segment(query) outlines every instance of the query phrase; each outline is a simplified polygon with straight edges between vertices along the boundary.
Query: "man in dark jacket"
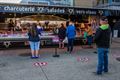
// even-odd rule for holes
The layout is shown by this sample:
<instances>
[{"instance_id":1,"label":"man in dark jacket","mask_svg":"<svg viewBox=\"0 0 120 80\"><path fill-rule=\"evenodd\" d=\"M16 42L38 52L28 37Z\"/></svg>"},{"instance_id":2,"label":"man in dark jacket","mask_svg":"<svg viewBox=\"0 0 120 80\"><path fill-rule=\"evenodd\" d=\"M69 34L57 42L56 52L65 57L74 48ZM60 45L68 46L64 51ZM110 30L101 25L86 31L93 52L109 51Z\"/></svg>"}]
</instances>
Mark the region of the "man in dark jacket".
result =
<instances>
[{"instance_id":1,"label":"man in dark jacket","mask_svg":"<svg viewBox=\"0 0 120 80\"><path fill-rule=\"evenodd\" d=\"M95 36L95 41L97 46L98 58L98 63L97 70L96 74L101 75L103 71L106 72L108 72L108 55L110 44L110 35L111 31L109 25L108 26L108 21L106 17L102 17L100 20L100 22L101 26L97 29Z\"/></svg>"}]
</instances>

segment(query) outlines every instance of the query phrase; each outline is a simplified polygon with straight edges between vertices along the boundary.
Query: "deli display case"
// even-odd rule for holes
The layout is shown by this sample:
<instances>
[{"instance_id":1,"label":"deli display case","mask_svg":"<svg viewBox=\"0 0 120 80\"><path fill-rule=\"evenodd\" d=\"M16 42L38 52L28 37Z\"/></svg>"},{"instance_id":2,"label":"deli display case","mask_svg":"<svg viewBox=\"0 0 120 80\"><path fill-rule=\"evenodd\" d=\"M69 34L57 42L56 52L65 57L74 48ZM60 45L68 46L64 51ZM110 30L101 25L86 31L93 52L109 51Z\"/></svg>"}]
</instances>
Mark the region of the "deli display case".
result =
<instances>
[{"instance_id":1,"label":"deli display case","mask_svg":"<svg viewBox=\"0 0 120 80\"><path fill-rule=\"evenodd\" d=\"M26 44L28 43L28 37L27 33L20 33L22 34L18 33L20 34L0 34L0 44L6 46L4 47L8 47L14 43L16 43L17 44L22 42L24 45L25 46L30 44ZM54 38L58 36L51 34L53 33L42 33L41 37L40 35L41 45L53 44L52 43Z\"/></svg>"}]
</instances>

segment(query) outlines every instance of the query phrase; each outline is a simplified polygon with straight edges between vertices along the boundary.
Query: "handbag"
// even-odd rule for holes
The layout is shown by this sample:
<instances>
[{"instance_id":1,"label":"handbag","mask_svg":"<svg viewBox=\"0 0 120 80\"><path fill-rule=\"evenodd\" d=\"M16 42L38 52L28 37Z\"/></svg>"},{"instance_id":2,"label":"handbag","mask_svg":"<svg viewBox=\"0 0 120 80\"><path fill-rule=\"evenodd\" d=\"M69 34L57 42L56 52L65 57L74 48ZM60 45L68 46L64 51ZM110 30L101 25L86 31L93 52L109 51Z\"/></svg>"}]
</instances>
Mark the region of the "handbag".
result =
<instances>
[{"instance_id":1,"label":"handbag","mask_svg":"<svg viewBox=\"0 0 120 80\"><path fill-rule=\"evenodd\" d=\"M64 43L68 43L68 38L66 36L65 39L63 41Z\"/></svg>"}]
</instances>

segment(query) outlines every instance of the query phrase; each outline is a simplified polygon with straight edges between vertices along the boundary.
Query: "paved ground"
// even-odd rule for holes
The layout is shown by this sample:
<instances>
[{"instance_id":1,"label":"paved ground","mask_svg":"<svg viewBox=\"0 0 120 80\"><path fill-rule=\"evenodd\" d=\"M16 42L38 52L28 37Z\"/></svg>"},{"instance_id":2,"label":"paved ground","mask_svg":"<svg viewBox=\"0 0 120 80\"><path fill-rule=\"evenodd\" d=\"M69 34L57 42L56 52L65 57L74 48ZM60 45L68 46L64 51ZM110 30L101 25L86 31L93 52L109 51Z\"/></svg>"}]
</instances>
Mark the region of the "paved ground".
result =
<instances>
[{"instance_id":1,"label":"paved ground","mask_svg":"<svg viewBox=\"0 0 120 80\"><path fill-rule=\"evenodd\" d=\"M97 58L97 54L93 53L97 49L84 49L79 46L75 46L74 52L72 54L68 54L66 51L66 49L61 49L63 50L58 49L58 54L59 52L60 56L59 58L55 58L51 56L54 54L54 48L45 48L41 49L40 54L40 58L38 59L30 59L30 57L28 53L30 53L29 49L22 49L12 50L14 49L6 50L0 50L0 80L120 80L120 62L116 60L117 59L115 58L120 56L119 52L120 47L120 43L118 42L113 42L111 48L111 52L109 55L109 73L105 74L104 74L101 76L94 75L92 72L96 71ZM47 62L47 65L43 66L34 66L34 62L35 64L37 62Z\"/></svg>"}]
</instances>

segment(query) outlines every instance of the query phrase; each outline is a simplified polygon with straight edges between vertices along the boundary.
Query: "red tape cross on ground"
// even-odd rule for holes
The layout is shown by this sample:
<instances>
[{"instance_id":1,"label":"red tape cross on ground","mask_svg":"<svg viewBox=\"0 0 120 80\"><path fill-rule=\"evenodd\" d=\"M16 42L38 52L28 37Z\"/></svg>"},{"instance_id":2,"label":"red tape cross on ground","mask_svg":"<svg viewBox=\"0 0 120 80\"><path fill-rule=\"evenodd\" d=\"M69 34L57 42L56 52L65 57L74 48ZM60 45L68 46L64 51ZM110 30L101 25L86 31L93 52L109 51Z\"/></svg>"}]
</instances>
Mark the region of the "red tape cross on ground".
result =
<instances>
[{"instance_id":1,"label":"red tape cross on ground","mask_svg":"<svg viewBox=\"0 0 120 80\"><path fill-rule=\"evenodd\" d=\"M46 66L47 64L47 62L36 62L32 64L34 65L32 66L37 66L35 67L40 66Z\"/></svg>"},{"instance_id":2,"label":"red tape cross on ground","mask_svg":"<svg viewBox=\"0 0 120 80\"><path fill-rule=\"evenodd\" d=\"M85 62L89 61L89 58L85 57L79 57L78 56L77 61Z\"/></svg>"}]
</instances>

